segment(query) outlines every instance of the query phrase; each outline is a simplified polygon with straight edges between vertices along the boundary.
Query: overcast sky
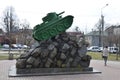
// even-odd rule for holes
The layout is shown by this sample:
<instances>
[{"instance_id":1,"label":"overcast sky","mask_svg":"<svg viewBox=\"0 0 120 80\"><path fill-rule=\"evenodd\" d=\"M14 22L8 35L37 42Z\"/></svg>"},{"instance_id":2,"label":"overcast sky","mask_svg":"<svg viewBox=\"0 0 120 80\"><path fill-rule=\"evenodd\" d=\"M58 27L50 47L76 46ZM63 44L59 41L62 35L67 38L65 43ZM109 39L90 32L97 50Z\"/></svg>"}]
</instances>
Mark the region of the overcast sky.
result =
<instances>
[{"instance_id":1,"label":"overcast sky","mask_svg":"<svg viewBox=\"0 0 120 80\"><path fill-rule=\"evenodd\" d=\"M20 20L25 19L27 19L27 22L28 20L32 29L36 24L38 24L42 23L42 17L46 16L47 13L51 12L55 12L59 13L63 11L65 11L65 14L64 12L63 17L69 15L73 15L74 17L74 21L72 27L68 30L73 30L75 26L78 26L81 31L87 32L91 31L95 24L97 23L101 16L101 9L105 18L105 22L109 24L120 24L120 1L118 0L0 0L0 17L7 6L13 6L17 15ZM107 7L103 8L106 4L110 4Z\"/></svg>"}]
</instances>

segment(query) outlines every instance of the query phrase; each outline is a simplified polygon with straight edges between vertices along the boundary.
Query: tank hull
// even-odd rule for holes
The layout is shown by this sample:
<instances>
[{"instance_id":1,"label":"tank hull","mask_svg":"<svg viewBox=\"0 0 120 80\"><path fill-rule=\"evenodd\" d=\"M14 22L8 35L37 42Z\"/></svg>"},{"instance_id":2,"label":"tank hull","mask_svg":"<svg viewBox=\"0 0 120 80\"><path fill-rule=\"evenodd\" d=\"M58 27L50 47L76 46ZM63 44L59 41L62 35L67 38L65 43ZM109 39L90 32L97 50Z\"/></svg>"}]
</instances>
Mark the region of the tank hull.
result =
<instances>
[{"instance_id":1,"label":"tank hull","mask_svg":"<svg viewBox=\"0 0 120 80\"><path fill-rule=\"evenodd\" d=\"M35 28L34 27L33 34L33 38L38 41L45 40L46 40L55 36L61 33L66 31L66 29L67 29L72 25L73 21L73 16L69 15L65 17L58 20L52 21L50 23L46 23L42 25L44 26L40 25L36 25L38 26Z\"/></svg>"}]
</instances>

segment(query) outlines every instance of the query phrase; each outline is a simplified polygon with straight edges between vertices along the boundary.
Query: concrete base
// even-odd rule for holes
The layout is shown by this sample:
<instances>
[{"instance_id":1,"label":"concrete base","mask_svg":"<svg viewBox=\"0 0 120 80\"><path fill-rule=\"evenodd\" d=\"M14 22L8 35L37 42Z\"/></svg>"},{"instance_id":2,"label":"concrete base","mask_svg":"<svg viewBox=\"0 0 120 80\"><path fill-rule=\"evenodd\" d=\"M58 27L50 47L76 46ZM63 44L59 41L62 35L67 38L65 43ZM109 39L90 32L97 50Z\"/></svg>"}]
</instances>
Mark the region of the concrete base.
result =
<instances>
[{"instance_id":1,"label":"concrete base","mask_svg":"<svg viewBox=\"0 0 120 80\"><path fill-rule=\"evenodd\" d=\"M45 69L47 68L32 69L17 69L15 68L17 67L13 66L9 69L9 73L8 76L11 77L15 77L30 76L42 76L57 75L66 75L81 74L90 74L101 73L101 72L96 70L91 67L90 68L86 68L81 71L80 68L49 68Z\"/></svg>"}]
</instances>

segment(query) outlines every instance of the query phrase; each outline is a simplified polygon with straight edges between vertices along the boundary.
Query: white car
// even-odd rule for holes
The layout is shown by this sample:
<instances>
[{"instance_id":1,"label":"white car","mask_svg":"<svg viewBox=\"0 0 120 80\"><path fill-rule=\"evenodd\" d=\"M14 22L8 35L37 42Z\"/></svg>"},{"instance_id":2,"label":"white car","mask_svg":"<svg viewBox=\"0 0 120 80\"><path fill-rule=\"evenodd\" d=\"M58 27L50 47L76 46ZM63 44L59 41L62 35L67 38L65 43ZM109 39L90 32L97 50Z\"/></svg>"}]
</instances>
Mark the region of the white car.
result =
<instances>
[{"instance_id":1,"label":"white car","mask_svg":"<svg viewBox=\"0 0 120 80\"><path fill-rule=\"evenodd\" d=\"M97 46L92 46L87 49L89 51L100 52L101 51L99 47Z\"/></svg>"},{"instance_id":2,"label":"white car","mask_svg":"<svg viewBox=\"0 0 120 80\"><path fill-rule=\"evenodd\" d=\"M9 45L8 44L4 44L3 47L4 48L9 49Z\"/></svg>"},{"instance_id":3,"label":"white car","mask_svg":"<svg viewBox=\"0 0 120 80\"><path fill-rule=\"evenodd\" d=\"M117 47L108 47L109 52L112 53L117 53L119 50L119 48Z\"/></svg>"}]
</instances>

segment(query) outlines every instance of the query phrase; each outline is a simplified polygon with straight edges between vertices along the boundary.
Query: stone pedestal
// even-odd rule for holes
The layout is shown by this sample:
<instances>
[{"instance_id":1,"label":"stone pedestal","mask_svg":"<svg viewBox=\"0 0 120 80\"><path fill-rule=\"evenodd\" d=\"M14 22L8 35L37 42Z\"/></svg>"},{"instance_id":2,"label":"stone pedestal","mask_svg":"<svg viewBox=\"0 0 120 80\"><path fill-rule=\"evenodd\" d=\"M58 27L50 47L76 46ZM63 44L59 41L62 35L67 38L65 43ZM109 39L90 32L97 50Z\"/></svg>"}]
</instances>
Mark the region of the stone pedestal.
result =
<instances>
[{"instance_id":1,"label":"stone pedestal","mask_svg":"<svg viewBox=\"0 0 120 80\"><path fill-rule=\"evenodd\" d=\"M30 76L43 76L58 75L66 75L81 74L94 74L98 73L96 74L100 73L102 72L96 70L91 67L87 68L85 68L82 70L79 68L43 68L29 69L16 69L15 65L14 67L13 65L9 70L9 77L15 77Z\"/></svg>"},{"instance_id":2,"label":"stone pedestal","mask_svg":"<svg viewBox=\"0 0 120 80\"><path fill-rule=\"evenodd\" d=\"M86 42L83 34L80 35L82 36L72 36L66 33L63 33L56 36L55 37L48 40L42 41L39 42L39 46L38 46L34 49L33 50L23 54L17 59L16 66L15 71L16 69L16 74L23 75L32 75L30 74L34 75L38 74L43 75L50 74L48 75L55 74L65 74L88 73L93 73L93 68L89 67L90 63L90 61L92 58L91 56L87 55L87 46L88 44Z\"/></svg>"}]
</instances>

